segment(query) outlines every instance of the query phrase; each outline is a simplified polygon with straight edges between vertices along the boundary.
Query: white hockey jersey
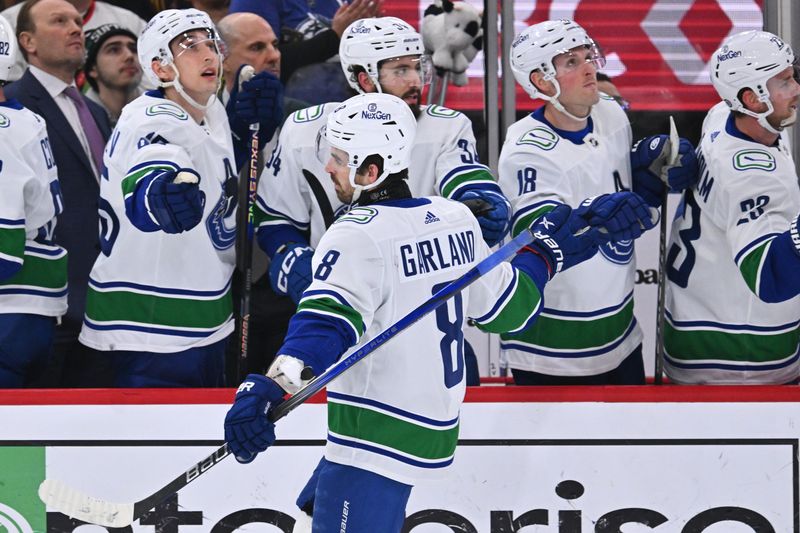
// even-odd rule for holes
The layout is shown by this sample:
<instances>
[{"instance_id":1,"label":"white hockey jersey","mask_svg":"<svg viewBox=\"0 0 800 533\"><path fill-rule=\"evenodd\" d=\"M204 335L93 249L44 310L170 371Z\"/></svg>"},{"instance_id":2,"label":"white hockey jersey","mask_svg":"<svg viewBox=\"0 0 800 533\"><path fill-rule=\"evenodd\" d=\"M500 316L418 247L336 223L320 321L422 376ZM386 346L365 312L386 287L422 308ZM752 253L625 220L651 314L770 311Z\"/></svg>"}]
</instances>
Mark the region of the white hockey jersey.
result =
<instances>
[{"instance_id":1,"label":"white hockey jersey","mask_svg":"<svg viewBox=\"0 0 800 533\"><path fill-rule=\"evenodd\" d=\"M788 382L798 377L798 340L800 336L800 298L796 297L780 303L765 303L758 296L764 258L776 235L786 232L800 210L800 193L796 168L784 139L772 146L765 146L750 139L738 130L726 105L721 103L710 111L703 125L703 134L698 153L700 180L684 193L673 223L667 257L667 318L665 326L665 370L670 379L679 383L750 383L776 384Z\"/></svg>"},{"instance_id":2,"label":"white hockey jersey","mask_svg":"<svg viewBox=\"0 0 800 533\"><path fill-rule=\"evenodd\" d=\"M327 115L340 103L329 103L297 111L286 120L281 130L279 143L266 163L259 182L257 203L254 215L258 230L269 230L271 226L288 224L302 232L310 232L310 245L315 248L322 235L340 213L349 208L338 200L332 181L316 155L316 140L319 129L326 124ZM414 197L438 195L450 198L466 185L496 183L487 166L479 163L470 121L463 113L433 105L422 107L410 164L408 184Z\"/></svg>"},{"instance_id":3,"label":"white hockey jersey","mask_svg":"<svg viewBox=\"0 0 800 533\"><path fill-rule=\"evenodd\" d=\"M104 153L105 172L101 181L101 252L90 274L86 316L80 337L82 343L99 350L124 350L168 353L211 344L226 337L233 329L230 283L235 261L236 180L230 129L224 108L218 101L208 109L203 124L198 124L177 104L161 97L155 91L141 96L125 107ZM189 231L172 235L161 231L145 232L136 227L126 215L125 196L134 192L138 182L158 168L192 168L200 175L200 189L205 193L205 207L202 221Z\"/></svg>"},{"instance_id":4,"label":"white hockey jersey","mask_svg":"<svg viewBox=\"0 0 800 533\"><path fill-rule=\"evenodd\" d=\"M594 257L557 276L545 289L546 306L536 324L519 335L501 335L501 347L511 368L559 376L597 375L615 369L642 341L642 334L634 316L633 294L635 275L635 262L633 241L605 244ZM499 185L513 207L512 234L516 235L558 202L574 207L589 197L631 188L630 152L631 129L624 111L612 100L602 98L590 114L591 132L559 132L544 119L542 108L512 125L508 130L499 161Z\"/></svg>"},{"instance_id":5,"label":"white hockey jersey","mask_svg":"<svg viewBox=\"0 0 800 533\"><path fill-rule=\"evenodd\" d=\"M14 269L16 273L5 279L0 279L0 313L24 313L48 316L61 316L67 311L67 251L52 241L57 216L63 209L55 161L51 151L45 123L42 118L13 100L0 103L0 209L0 266L5 265L0 271Z\"/></svg>"},{"instance_id":6,"label":"white hockey jersey","mask_svg":"<svg viewBox=\"0 0 800 533\"><path fill-rule=\"evenodd\" d=\"M412 485L421 479L436 476L452 462L458 438L460 406L465 392L465 377L462 327L469 316L485 331L512 331L530 324L541 304L539 289L529 277L504 262L465 288L462 292L357 363L328 386L328 442L325 455L330 461L355 466ZM457 278L491 253L481 236L480 226L464 204L436 197L394 201L355 208L339 218L323 236L313 257L314 279L300 303L281 352L307 361L320 355L321 347L354 345L359 338L369 340L426 301L445 284Z\"/></svg>"}]
</instances>

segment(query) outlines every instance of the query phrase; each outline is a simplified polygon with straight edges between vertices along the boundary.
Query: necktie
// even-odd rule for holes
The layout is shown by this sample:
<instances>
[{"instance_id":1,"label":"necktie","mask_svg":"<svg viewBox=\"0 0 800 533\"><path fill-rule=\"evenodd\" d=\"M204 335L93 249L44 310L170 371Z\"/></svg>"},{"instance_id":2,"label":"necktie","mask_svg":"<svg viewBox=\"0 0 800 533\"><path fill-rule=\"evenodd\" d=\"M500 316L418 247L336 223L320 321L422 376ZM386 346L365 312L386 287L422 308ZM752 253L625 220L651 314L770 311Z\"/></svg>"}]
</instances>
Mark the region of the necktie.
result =
<instances>
[{"instance_id":1,"label":"necktie","mask_svg":"<svg viewBox=\"0 0 800 533\"><path fill-rule=\"evenodd\" d=\"M62 92L73 101L77 110L80 122L87 139L92 157L95 163L98 172L102 172L102 167L103 151L105 143L102 135L86 103L75 86L69 86Z\"/></svg>"}]
</instances>

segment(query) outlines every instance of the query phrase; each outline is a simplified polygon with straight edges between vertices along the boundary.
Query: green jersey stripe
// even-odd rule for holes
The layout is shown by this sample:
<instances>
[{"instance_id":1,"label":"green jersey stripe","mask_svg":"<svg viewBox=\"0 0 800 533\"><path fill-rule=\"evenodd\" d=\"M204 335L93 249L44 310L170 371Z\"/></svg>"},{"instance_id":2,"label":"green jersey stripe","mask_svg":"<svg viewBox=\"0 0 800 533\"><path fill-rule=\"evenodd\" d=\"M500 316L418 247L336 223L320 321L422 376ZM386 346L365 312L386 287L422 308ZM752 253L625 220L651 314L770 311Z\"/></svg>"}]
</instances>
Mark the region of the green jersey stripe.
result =
<instances>
[{"instance_id":1,"label":"green jersey stripe","mask_svg":"<svg viewBox=\"0 0 800 533\"><path fill-rule=\"evenodd\" d=\"M629 328L633 318L634 303L632 298L621 308L612 314L587 320L575 320L547 315L543 311L531 327L520 333L500 335L503 340L512 340L525 344L529 344L554 350L581 350L608 345L622 337Z\"/></svg>"},{"instance_id":2,"label":"green jersey stripe","mask_svg":"<svg viewBox=\"0 0 800 533\"><path fill-rule=\"evenodd\" d=\"M455 451L458 437L459 425L444 429L435 429L419 425L404 419L400 419L389 414L353 405L339 403L329 399L328 408L328 425L330 431L339 435L370 442L396 450L401 453L424 460L439 460L452 457Z\"/></svg>"},{"instance_id":3,"label":"green jersey stripe","mask_svg":"<svg viewBox=\"0 0 800 533\"><path fill-rule=\"evenodd\" d=\"M353 308L343 304L330 297L311 296L303 298L298 306L297 313L304 311L331 316L337 317L347 322L353 328L356 338L360 338L364 331L363 317Z\"/></svg>"},{"instance_id":4,"label":"green jersey stripe","mask_svg":"<svg viewBox=\"0 0 800 533\"><path fill-rule=\"evenodd\" d=\"M215 329L227 322L232 312L232 300L230 288L221 296L214 299L204 300L168 297L137 293L127 290L99 291L90 285L87 296L86 314L89 319L96 323L111 322L122 322L155 325L179 328Z\"/></svg>"},{"instance_id":5,"label":"green jersey stripe","mask_svg":"<svg viewBox=\"0 0 800 533\"><path fill-rule=\"evenodd\" d=\"M798 340L800 340L800 326L786 332L757 334L750 332L721 331L698 329L687 330L677 328L667 321L664 332L665 349L672 359L688 361L713 360L765 363L782 360L795 354L798 348Z\"/></svg>"},{"instance_id":6,"label":"green jersey stripe","mask_svg":"<svg viewBox=\"0 0 800 533\"><path fill-rule=\"evenodd\" d=\"M750 250L747 255L740 260L739 269L745 281L750 289L755 295L759 294L760 275L763 262L772 243L772 238L770 240Z\"/></svg>"},{"instance_id":7,"label":"green jersey stripe","mask_svg":"<svg viewBox=\"0 0 800 533\"><path fill-rule=\"evenodd\" d=\"M514 331L525 325L532 315L536 313L542 304L541 295L538 288L529 276L520 271L513 293L495 316L489 321L478 325L480 330L496 333L501 333Z\"/></svg>"},{"instance_id":8,"label":"green jersey stripe","mask_svg":"<svg viewBox=\"0 0 800 533\"><path fill-rule=\"evenodd\" d=\"M123 197L125 198L133 193L139 180L157 170L168 170L166 171L176 170L178 167L174 165L158 164L150 165L139 169L129 174L123 179L121 184L122 186Z\"/></svg>"},{"instance_id":9,"label":"green jersey stripe","mask_svg":"<svg viewBox=\"0 0 800 533\"><path fill-rule=\"evenodd\" d=\"M492 176L491 173L483 169L472 169L472 170L456 175L448 180L442 191L442 196L448 199L455 190L468 183L482 183L489 182L495 184L497 183Z\"/></svg>"},{"instance_id":10,"label":"green jersey stripe","mask_svg":"<svg viewBox=\"0 0 800 533\"><path fill-rule=\"evenodd\" d=\"M0 281L0 285L5 286L15 285L19 287L24 286L54 290L63 290L67 284L67 254L63 253L55 257L31 255L26 252L22 269L13 276L5 280Z\"/></svg>"},{"instance_id":11,"label":"green jersey stripe","mask_svg":"<svg viewBox=\"0 0 800 533\"><path fill-rule=\"evenodd\" d=\"M541 216L553 210L557 206L553 204L546 204L548 205L543 205L531 212L526 214L515 221L512 231L512 236L515 237L523 230L531 227L535 220Z\"/></svg>"},{"instance_id":12,"label":"green jersey stripe","mask_svg":"<svg viewBox=\"0 0 800 533\"><path fill-rule=\"evenodd\" d=\"M0 254L15 258L23 258L26 240L26 235L24 227L19 228L11 229L4 229L0 230Z\"/></svg>"}]
</instances>

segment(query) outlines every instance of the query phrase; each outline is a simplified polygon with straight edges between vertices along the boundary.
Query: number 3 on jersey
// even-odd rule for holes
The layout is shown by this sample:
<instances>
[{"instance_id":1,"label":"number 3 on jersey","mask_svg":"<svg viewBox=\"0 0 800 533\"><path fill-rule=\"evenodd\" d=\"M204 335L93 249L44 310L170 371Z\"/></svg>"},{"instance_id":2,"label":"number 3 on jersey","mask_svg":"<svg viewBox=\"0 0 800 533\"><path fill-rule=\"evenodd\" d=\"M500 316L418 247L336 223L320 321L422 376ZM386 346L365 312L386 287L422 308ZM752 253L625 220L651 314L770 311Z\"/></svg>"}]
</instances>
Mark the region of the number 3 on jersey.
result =
<instances>
[{"instance_id":1,"label":"number 3 on jersey","mask_svg":"<svg viewBox=\"0 0 800 533\"><path fill-rule=\"evenodd\" d=\"M683 216L691 220L691 226L678 232L680 243L673 243L667 255L667 278L680 287L685 289L688 285L689 277L696 261L696 251L692 242L700 238L701 233L700 220L700 208L690 189L684 196ZM683 249L683 261L678 265L678 260L681 255L681 245Z\"/></svg>"}]
</instances>

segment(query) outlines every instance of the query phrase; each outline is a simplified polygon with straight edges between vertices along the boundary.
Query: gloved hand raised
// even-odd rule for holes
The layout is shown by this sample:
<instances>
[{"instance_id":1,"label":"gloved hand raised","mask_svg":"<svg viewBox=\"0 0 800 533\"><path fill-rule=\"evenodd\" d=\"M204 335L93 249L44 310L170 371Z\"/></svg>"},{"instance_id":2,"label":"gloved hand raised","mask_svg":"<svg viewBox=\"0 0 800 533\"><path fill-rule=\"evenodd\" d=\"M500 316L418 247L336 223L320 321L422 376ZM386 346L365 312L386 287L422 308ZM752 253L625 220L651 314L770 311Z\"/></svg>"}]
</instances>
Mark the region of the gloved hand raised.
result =
<instances>
[{"instance_id":1,"label":"gloved hand raised","mask_svg":"<svg viewBox=\"0 0 800 533\"><path fill-rule=\"evenodd\" d=\"M313 249L306 245L297 243L290 243L283 250L279 250L272 258L269 268L270 285L276 294L289 296L295 304L299 303L303 293L312 282L311 262L313 255Z\"/></svg>"},{"instance_id":2,"label":"gloved hand raised","mask_svg":"<svg viewBox=\"0 0 800 533\"><path fill-rule=\"evenodd\" d=\"M464 203L473 202L473 205L477 205L476 200L488 204L488 209L477 212L473 211L480 225L483 237L486 242L489 246L494 246L503 239L510 229L510 204L506 198L499 192L489 190L469 189L453 199Z\"/></svg>"},{"instance_id":3,"label":"gloved hand raised","mask_svg":"<svg viewBox=\"0 0 800 533\"><path fill-rule=\"evenodd\" d=\"M659 220L659 213L657 209L650 209L643 199L635 193L627 191L623 191L589 198L585 200L575 210L575 214L591 226L600 230L599 237L601 241L615 242L635 239L642 235L645 231L655 226Z\"/></svg>"},{"instance_id":4,"label":"gloved hand raised","mask_svg":"<svg viewBox=\"0 0 800 533\"><path fill-rule=\"evenodd\" d=\"M688 140L680 138L677 160L673 165L670 161L673 148L668 135L658 135L645 138L637 142L633 147L631 153L631 160L633 191L639 194L651 206L658 208L661 204L665 181L668 185L671 192L679 192L694 185L698 178L698 166L694 148Z\"/></svg>"},{"instance_id":5,"label":"gloved hand raised","mask_svg":"<svg viewBox=\"0 0 800 533\"><path fill-rule=\"evenodd\" d=\"M274 423L269 420L268 416L272 409L283 401L284 390L270 378L257 374L249 374L239 387L233 404L226 416L224 424L224 436L230 450L240 463L248 463L254 460L258 453L264 451L275 442Z\"/></svg>"},{"instance_id":6,"label":"gloved hand raised","mask_svg":"<svg viewBox=\"0 0 800 533\"><path fill-rule=\"evenodd\" d=\"M205 195L199 188L200 177L194 169L182 168L177 170L165 171L153 179L146 191L148 211L165 233L175 234L190 230L202 220L205 203Z\"/></svg>"},{"instance_id":7,"label":"gloved hand raised","mask_svg":"<svg viewBox=\"0 0 800 533\"><path fill-rule=\"evenodd\" d=\"M249 128L251 124L259 124L259 141L262 146L271 139L277 129L283 121L283 88L279 79L267 71L255 74L250 80L235 83L230 95L230 99L226 107L232 132L241 140L245 141L249 140L250 134ZM242 70L250 65L242 65L237 71L236 80L240 80Z\"/></svg>"},{"instance_id":8,"label":"gloved hand raised","mask_svg":"<svg viewBox=\"0 0 800 533\"><path fill-rule=\"evenodd\" d=\"M531 227L535 239L532 243L524 247L521 251L534 253L542 258L547 265L550 280L555 274L591 258L598 250L600 239L598 235L599 230L588 225L585 219L576 214L569 206L562 204L536 219Z\"/></svg>"}]
</instances>

